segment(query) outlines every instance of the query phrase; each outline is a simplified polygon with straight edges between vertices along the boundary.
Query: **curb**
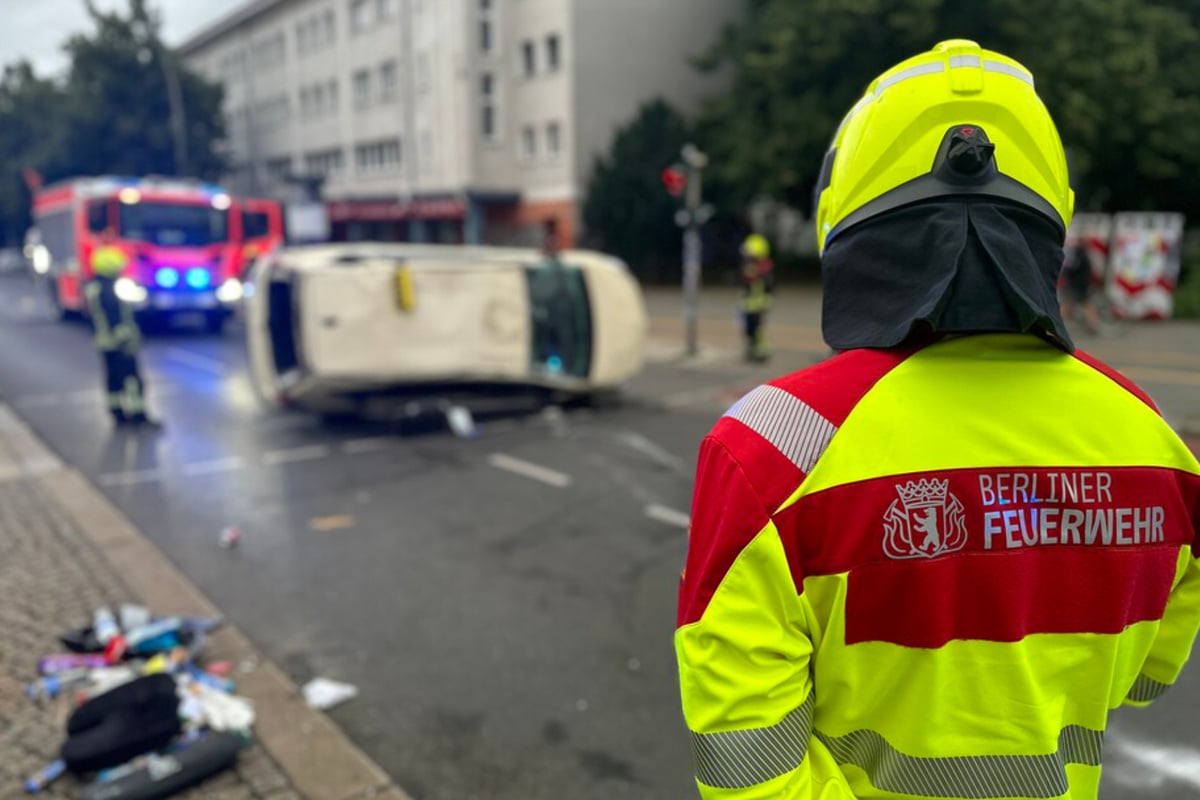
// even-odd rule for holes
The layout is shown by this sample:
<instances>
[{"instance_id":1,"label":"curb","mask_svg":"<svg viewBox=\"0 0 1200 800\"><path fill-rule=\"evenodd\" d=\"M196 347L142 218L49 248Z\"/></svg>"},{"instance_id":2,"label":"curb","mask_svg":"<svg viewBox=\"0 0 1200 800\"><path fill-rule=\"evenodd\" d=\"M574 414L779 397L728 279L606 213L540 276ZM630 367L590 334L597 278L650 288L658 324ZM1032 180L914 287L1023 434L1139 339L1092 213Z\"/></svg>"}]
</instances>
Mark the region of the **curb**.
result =
<instances>
[{"instance_id":1,"label":"curb","mask_svg":"<svg viewBox=\"0 0 1200 800\"><path fill-rule=\"evenodd\" d=\"M412 800L325 715L309 708L292 680L274 664L266 660L239 629L227 622L211 639L211 647L221 658L238 663L256 663L254 670L238 676L238 693L253 702L257 713L255 737L302 796L316 800ZM180 572L152 542L75 469L63 466L40 439L5 406L0 404L0 452L7 450L19 467L8 469L8 478L22 477L36 482L60 504L88 541L106 558L128 586L134 597L160 614L189 613L210 616L224 616L214 604Z\"/></svg>"}]
</instances>

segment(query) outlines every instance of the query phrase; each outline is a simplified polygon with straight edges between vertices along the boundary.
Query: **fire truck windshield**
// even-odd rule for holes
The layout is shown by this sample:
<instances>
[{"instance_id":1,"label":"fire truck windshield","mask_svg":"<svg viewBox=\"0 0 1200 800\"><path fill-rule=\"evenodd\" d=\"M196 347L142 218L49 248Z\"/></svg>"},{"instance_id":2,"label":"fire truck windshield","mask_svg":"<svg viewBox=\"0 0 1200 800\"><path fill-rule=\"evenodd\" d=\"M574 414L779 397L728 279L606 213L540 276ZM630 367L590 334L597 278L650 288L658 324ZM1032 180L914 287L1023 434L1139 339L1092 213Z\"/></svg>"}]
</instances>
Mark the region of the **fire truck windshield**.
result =
<instances>
[{"instance_id":1,"label":"fire truck windshield","mask_svg":"<svg viewBox=\"0 0 1200 800\"><path fill-rule=\"evenodd\" d=\"M206 205L153 202L141 202L134 204L119 204L119 234L122 238L163 246L204 246L228 241L228 212Z\"/></svg>"}]
</instances>

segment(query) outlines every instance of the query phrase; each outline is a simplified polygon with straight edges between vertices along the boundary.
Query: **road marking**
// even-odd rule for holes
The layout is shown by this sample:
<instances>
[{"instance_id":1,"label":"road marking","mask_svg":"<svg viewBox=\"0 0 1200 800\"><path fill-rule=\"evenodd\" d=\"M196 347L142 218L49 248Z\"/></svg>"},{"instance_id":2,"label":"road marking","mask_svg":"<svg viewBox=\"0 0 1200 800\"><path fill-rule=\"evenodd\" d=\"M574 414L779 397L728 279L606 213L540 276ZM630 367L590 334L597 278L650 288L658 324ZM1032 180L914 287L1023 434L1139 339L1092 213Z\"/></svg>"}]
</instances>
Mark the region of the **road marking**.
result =
<instances>
[{"instance_id":1,"label":"road marking","mask_svg":"<svg viewBox=\"0 0 1200 800\"><path fill-rule=\"evenodd\" d=\"M79 405L104 404L103 392L98 388L54 393L25 395L14 400L16 406L25 409L48 407L63 405ZM146 386L146 394L155 398L177 395L181 389L175 384L151 384Z\"/></svg>"},{"instance_id":2,"label":"road marking","mask_svg":"<svg viewBox=\"0 0 1200 800\"><path fill-rule=\"evenodd\" d=\"M396 443L394 437L384 436L376 436L349 440L343 443L341 447L342 451L349 455L355 455L381 451L391 447Z\"/></svg>"},{"instance_id":3,"label":"road marking","mask_svg":"<svg viewBox=\"0 0 1200 800\"><path fill-rule=\"evenodd\" d=\"M1135 785L1144 786L1148 785L1161 786L1165 778L1200 789L1200 751L1191 748L1162 746L1135 740L1113 737L1118 751L1140 767L1144 768L1145 772L1137 776Z\"/></svg>"},{"instance_id":4,"label":"road marking","mask_svg":"<svg viewBox=\"0 0 1200 800\"><path fill-rule=\"evenodd\" d=\"M161 469L145 469L103 474L98 479L101 485L110 487L135 485L161 481L166 477Z\"/></svg>"},{"instance_id":5,"label":"road marking","mask_svg":"<svg viewBox=\"0 0 1200 800\"><path fill-rule=\"evenodd\" d=\"M662 467L678 472L684 471L684 462L682 458L676 456L648 438L639 433L631 431L625 431L618 436L619 440L654 463Z\"/></svg>"},{"instance_id":6,"label":"road marking","mask_svg":"<svg viewBox=\"0 0 1200 800\"><path fill-rule=\"evenodd\" d=\"M690 528L690 515L657 503L653 503L644 507L644 514L649 518L665 524L671 525L685 529Z\"/></svg>"},{"instance_id":7,"label":"road marking","mask_svg":"<svg viewBox=\"0 0 1200 800\"><path fill-rule=\"evenodd\" d=\"M343 530L355 527L356 523L355 517L351 515L331 515L333 516L317 517L310 519L309 524L310 529L322 532L330 532L339 530Z\"/></svg>"},{"instance_id":8,"label":"road marking","mask_svg":"<svg viewBox=\"0 0 1200 800\"><path fill-rule=\"evenodd\" d=\"M176 347L168 347L165 351L166 358L218 377L226 376L227 370L225 364L218 360L193 353L185 349Z\"/></svg>"},{"instance_id":9,"label":"road marking","mask_svg":"<svg viewBox=\"0 0 1200 800\"><path fill-rule=\"evenodd\" d=\"M300 447L288 450L270 451L263 454L262 459L263 464L267 466L276 466L284 464L326 458L332 454L332 447L323 444Z\"/></svg>"},{"instance_id":10,"label":"road marking","mask_svg":"<svg viewBox=\"0 0 1200 800\"><path fill-rule=\"evenodd\" d=\"M567 474L503 454L496 453L488 456L488 462L492 467L535 480L557 488L566 488L572 484L572 478Z\"/></svg>"},{"instance_id":11,"label":"road marking","mask_svg":"<svg viewBox=\"0 0 1200 800\"><path fill-rule=\"evenodd\" d=\"M193 477L239 470L245 465L242 457L233 456L188 464L181 467L181 472L184 476Z\"/></svg>"}]
</instances>

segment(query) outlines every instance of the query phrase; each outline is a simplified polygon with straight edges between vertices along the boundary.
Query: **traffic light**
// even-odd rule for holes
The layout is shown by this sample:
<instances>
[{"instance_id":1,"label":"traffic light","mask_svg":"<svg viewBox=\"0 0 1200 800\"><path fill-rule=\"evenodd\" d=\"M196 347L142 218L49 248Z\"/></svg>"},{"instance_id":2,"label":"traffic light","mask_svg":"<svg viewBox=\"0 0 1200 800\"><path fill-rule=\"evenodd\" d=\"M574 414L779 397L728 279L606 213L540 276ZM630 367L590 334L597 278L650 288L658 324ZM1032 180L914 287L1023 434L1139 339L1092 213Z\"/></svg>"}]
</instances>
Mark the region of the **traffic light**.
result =
<instances>
[{"instance_id":1,"label":"traffic light","mask_svg":"<svg viewBox=\"0 0 1200 800\"><path fill-rule=\"evenodd\" d=\"M687 177L685 170L679 165L673 165L664 169L661 174L661 179L665 188L670 195L674 197L682 197L686 189Z\"/></svg>"}]
</instances>

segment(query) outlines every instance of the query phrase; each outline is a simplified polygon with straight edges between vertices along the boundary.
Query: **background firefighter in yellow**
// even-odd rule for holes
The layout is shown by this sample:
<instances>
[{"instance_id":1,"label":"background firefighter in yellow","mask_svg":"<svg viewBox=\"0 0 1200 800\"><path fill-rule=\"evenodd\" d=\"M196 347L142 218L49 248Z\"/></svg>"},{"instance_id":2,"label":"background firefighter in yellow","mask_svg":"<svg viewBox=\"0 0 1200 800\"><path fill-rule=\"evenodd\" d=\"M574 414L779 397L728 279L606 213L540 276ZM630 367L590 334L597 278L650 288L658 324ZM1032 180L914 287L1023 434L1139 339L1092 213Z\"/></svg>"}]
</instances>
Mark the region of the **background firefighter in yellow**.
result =
<instances>
[{"instance_id":1,"label":"background firefighter in yellow","mask_svg":"<svg viewBox=\"0 0 1200 800\"><path fill-rule=\"evenodd\" d=\"M157 422L147 417L144 384L140 372L137 357L141 342L141 336L132 307L118 296L116 285L128 264L128 255L112 242L111 232L106 231L99 246L92 252L93 277L84 287L91 321L95 330L94 343L101 355L105 376L106 397L108 408L115 422L122 424L158 426Z\"/></svg>"},{"instance_id":2,"label":"background firefighter in yellow","mask_svg":"<svg viewBox=\"0 0 1200 800\"><path fill-rule=\"evenodd\" d=\"M746 338L745 355L746 360L759 362L767 360L770 354L769 345L766 334L766 318L771 305L774 289L774 269L768 242L761 234L750 234L743 242L741 248L741 276L744 292L742 302L743 329Z\"/></svg>"}]
</instances>

